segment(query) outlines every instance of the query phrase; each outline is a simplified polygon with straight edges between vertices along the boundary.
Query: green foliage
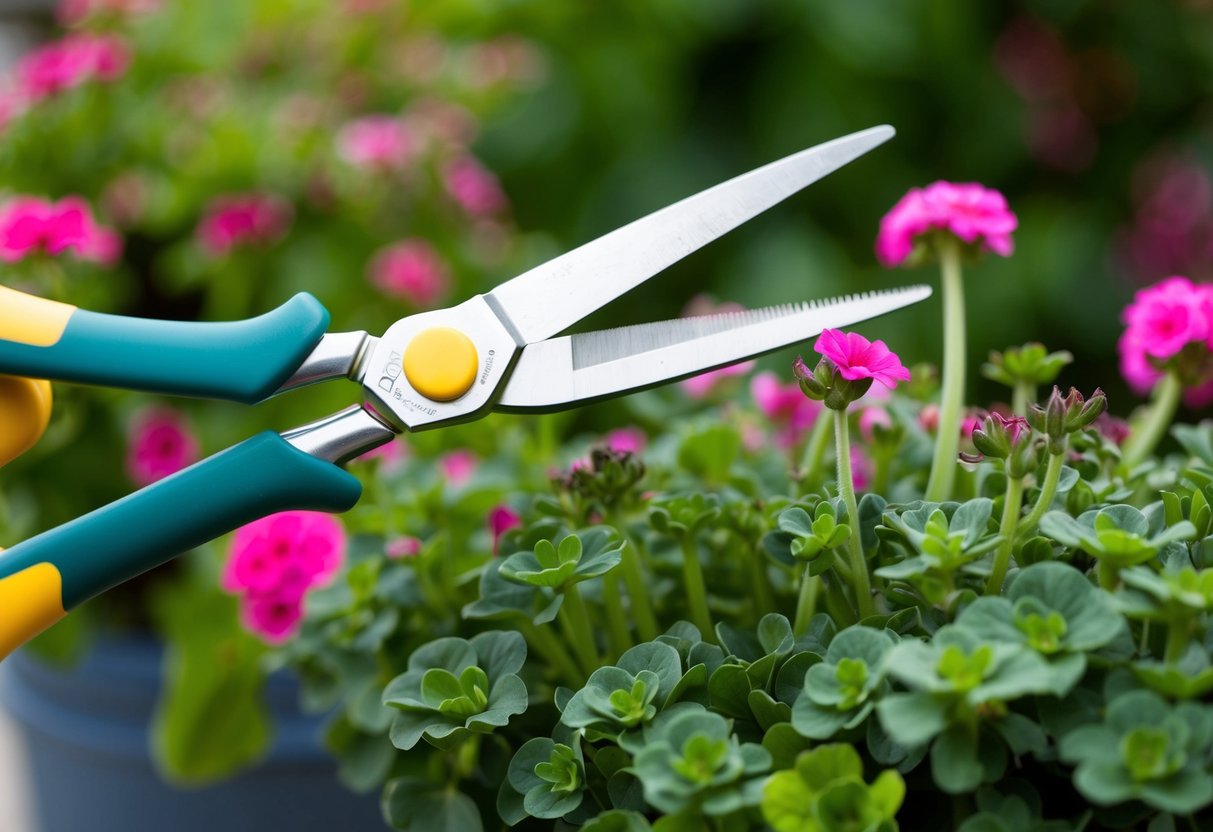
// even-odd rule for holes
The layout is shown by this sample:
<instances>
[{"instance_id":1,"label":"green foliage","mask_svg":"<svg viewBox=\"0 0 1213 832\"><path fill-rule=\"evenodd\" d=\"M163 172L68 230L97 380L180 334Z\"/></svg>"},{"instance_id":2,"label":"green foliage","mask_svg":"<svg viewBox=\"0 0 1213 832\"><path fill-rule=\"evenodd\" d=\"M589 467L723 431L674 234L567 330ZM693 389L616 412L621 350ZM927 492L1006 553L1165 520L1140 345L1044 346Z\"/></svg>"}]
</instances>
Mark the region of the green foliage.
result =
<instances>
[{"instance_id":1,"label":"green foliage","mask_svg":"<svg viewBox=\"0 0 1213 832\"><path fill-rule=\"evenodd\" d=\"M1172 707L1154 693L1142 691L1125 694L1110 702L1104 723L1080 726L1060 739L1059 752L1062 759L1077 766L1073 776L1075 786L1091 801L1104 807L1136 799L1161 810L1181 814L1188 814L1213 801L1213 776L1207 771L1209 746L1213 739L1213 715L1206 706L1185 703Z\"/></svg>"},{"instance_id":2,"label":"green foliage","mask_svg":"<svg viewBox=\"0 0 1213 832\"><path fill-rule=\"evenodd\" d=\"M618 566L622 558L621 551L623 544L614 539L613 531L607 528L598 527L562 538L557 544L549 540L538 540L532 552L519 552L504 560L499 568L501 576L513 582L560 590L567 586L601 576Z\"/></svg>"},{"instance_id":3,"label":"green foliage","mask_svg":"<svg viewBox=\"0 0 1213 832\"><path fill-rule=\"evenodd\" d=\"M851 745L829 744L820 746L799 756L793 769L776 773L767 782L762 799L762 815L776 832L895 832L899 828L894 818L905 797L905 785L901 776L894 770L882 771L871 785L864 782L862 761Z\"/></svg>"},{"instance_id":4,"label":"green foliage","mask_svg":"<svg viewBox=\"0 0 1213 832\"><path fill-rule=\"evenodd\" d=\"M467 640L455 637L442 638L422 646L410 655L407 671L391 681L383 692L383 703L397 711L391 722L390 733L392 743L402 750L410 750L422 739L439 748L448 749L456 747L473 733L484 734L507 724L511 717L525 712L527 705L527 688L517 673L526 661L526 643L518 633L486 632Z\"/></svg>"},{"instance_id":5,"label":"green foliage","mask_svg":"<svg viewBox=\"0 0 1213 832\"><path fill-rule=\"evenodd\" d=\"M991 352L987 363L982 365L982 376L1011 388L1021 383L1035 386L1053 383L1063 368L1073 362L1073 355L1067 351L1049 352L1042 343L1030 342L1020 347Z\"/></svg>"}]
</instances>

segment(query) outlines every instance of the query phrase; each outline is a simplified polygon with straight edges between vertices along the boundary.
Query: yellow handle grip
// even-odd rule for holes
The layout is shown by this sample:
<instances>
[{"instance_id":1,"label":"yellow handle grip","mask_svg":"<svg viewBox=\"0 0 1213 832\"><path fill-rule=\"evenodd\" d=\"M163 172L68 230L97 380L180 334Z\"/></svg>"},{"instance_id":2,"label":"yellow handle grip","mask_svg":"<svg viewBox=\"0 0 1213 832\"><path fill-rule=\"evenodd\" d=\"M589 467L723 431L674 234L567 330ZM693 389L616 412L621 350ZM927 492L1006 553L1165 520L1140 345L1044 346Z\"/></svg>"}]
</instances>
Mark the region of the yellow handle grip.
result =
<instances>
[{"instance_id":1,"label":"yellow handle grip","mask_svg":"<svg viewBox=\"0 0 1213 832\"><path fill-rule=\"evenodd\" d=\"M51 385L45 380L5 376L0 376L0 467L25 452L37 442L49 423L53 400Z\"/></svg>"},{"instance_id":2,"label":"yellow handle grip","mask_svg":"<svg viewBox=\"0 0 1213 832\"><path fill-rule=\"evenodd\" d=\"M52 564L43 562L6 577L0 579L0 661L23 644L66 616L62 600L62 580L58 569Z\"/></svg>"}]
</instances>

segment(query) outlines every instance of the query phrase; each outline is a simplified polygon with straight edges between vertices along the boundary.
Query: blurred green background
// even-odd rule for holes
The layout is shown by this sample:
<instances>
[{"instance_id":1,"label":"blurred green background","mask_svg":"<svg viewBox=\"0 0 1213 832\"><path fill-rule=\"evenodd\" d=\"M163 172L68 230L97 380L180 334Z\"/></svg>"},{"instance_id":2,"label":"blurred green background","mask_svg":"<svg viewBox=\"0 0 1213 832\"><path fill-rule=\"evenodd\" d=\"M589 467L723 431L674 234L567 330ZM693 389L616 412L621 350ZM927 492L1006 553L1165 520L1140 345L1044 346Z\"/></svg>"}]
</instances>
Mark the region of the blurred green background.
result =
<instances>
[{"instance_id":1,"label":"blurred green background","mask_svg":"<svg viewBox=\"0 0 1213 832\"><path fill-rule=\"evenodd\" d=\"M970 402L984 405L1006 394L978 376L987 352L1035 339L1077 356L1062 383L1107 389L1114 413L1134 407L1115 366L1120 311L1135 288L1176 272L1203 279L1213 274L1213 189L1210 185L1213 4L1175 1L974 3L957 0L620 0L610 3L456 0L427 4L371 0L230 2L145 4L150 10L67 21L80 30L121 36L134 57L124 78L70 90L12 117L0 135L0 184L10 193L85 196L127 242L123 261L113 270L86 268L59 280L27 262L8 267L4 282L101 310L176 318L219 318L257 314L301 290L314 292L333 312L333 329L378 329L416 308L376 292L364 275L375 250L405 237L429 239L451 266L454 301L703 187L807 146L883 122L897 127L897 139L706 249L584 323L583 329L674 316L697 292L753 306L937 279L933 270L884 270L872 254L879 219L908 189L938 180L976 181L1004 192L1021 222L1013 258L990 258L968 269ZM4 471L8 507L0 543L7 543L131 490L119 472L130 416L151 398L61 386L55 427L40 448ZM499 176L510 207L488 218L468 218L452 208L435 183L446 149L403 178L360 176L334 159L333 136L351 117L386 112L413 118L436 102L453 107L457 143ZM275 244L217 259L199 251L194 228L214 197L253 190L281 194L295 206L291 231ZM349 402L354 388L328 384L250 410L227 404L186 403L207 454L266 426L282 430ZM858 327L884 339L909 363L939 359L939 300ZM6 23L38 38L62 37L48 5L11 5ZM579 424L601 429L633 419L618 402L578 412ZM764 362L786 373L793 349ZM417 442L460 444L458 433Z\"/></svg>"}]
</instances>

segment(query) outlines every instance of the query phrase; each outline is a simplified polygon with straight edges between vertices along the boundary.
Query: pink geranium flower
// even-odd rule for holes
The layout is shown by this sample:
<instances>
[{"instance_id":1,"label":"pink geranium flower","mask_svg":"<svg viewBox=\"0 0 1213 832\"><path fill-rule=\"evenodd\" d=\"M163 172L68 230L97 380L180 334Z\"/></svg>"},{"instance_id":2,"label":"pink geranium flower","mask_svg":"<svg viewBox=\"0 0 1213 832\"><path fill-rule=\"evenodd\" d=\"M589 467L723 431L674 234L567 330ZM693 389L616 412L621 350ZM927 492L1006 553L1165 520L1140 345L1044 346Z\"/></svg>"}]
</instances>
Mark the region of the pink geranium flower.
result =
<instances>
[{"instance_id":1,"label":"pink geranium flower","mask_svg":"<svg viewBox=\"0 0 1213 832\"><path fill-rule=\"evenodd\" d=\"M95 223L87 202L78 197L66 197L56 202L29 196L18 196L0 207L0 261L15 262L37 253L56 255L69 251L81 260L90 260L104 264L112 264L121 253L121 241L116 233Z\"/></svg>"},{"instance_id":2,"label":"pink geranium flower","mask_svg":"<svg viewBox=\"0 0 1213 832\"><path fill-rule=\"evenodd\" d=\"M442 174L443 183L448 195L470 215L476 217L488 216L504 210L508 204L506 197L495 175L488 170L473 157L464 155L455 159L444 166Z\"/></svg>"},{"instance_id":3,"label":"pink geranium flower","mask_svg":"<svg viewBox=\"0 0 1213 832\"><path fill-rule=\"evenodd\" d=\"M895 266L904 262L913 252L919 238L932 230L941 230L952 234L966 243L980 246L1002 256L1009 256L1013 249L1011 234L1017 227L1017 219L1000 192L975 184L959 184L939 181L921 189L911 189L882 219L876 246L877 257L886 266Z\"/></svg>"},{"instance_id":4,"label":"pink geranium flower","mask_svg":"<svg viewBox=\"0 0 1213 832\"><path fill-rule=\"evenodd\" d=\"M1164 369L1189 345L1195 345L1207 355L1213 348L1213 285L1194 283L1185 277L1174 276L1137 292L1132 302L1125 310L1123 316L1126 327L1118 342L1122 375L1136 393L1145 394L1162 378ZM1202 387L1207 381L1207 371L1194 364L1196 371L1183 379L1188 388L1187 399L1195 407L1209 400Z\"/></svg>"},{"instance_id":5,"label":"pink geranium flower","mask_svg":"<svg viewBox=\"0 0 1213 832\"><path fill-rule=\"evenodd\" d=\"M858 426L861 435L867 442L874 441L876 428L888 429L892 427L892 419L888 411L884 407L874 406L868 406L859 411Z\"/></svg>"},{"instance_id":6,"label":"pink geranium flower","mask_svg":"<svg viewBox=\"0 0 1213 832\"><path fill-rule=\"evenodd\" d=\"M149 485L181 470L196 461L199 455L199 445L183 415L177 411L163 406L144 411L133 419L129 429L126 468L131 480L140 486Z\"/></svg>"},{"instance_id":7,"label":"pink geranium flower","mask_svg":"<svg viewBox=\"0 0 1213 832\"><path fill-rule=\"evenodd\" d=\"M242 619L246 627L270 643L281 643L294 634L302 617L302 601L308 589L328 583L340 568L345 556L346 536L341 522L329 514L306 511L290 511L272 515L242 527L234 533L220 583L227 592L241 595Z\"/></svg>"},{"instance_id":8,"label":"pink geranium flower","mask_svg":"<svg viewBox=\"0 0 1213 832\"><path fill-rule=\"evenodd\" d=\"M636 454L642 452L647 444L647 437L642 429L636 427L623 427L608 432L605 436L603 442L608 449L620 453L629 453Z\"/></svg>"},{"instance_id":9,"label":"pink geranium flower","mask_svg":"<svg viewBox=\"0 0 1213 832\"><path fill-rule=\"evenodd\" d=\"M293 218L293 209L290 203L278 196L260 193L226 195L215 198L207 207L197 229L198 242L208 254L216 257L225 255L235 248L252 244L267 244L275 242L285 236Z\"/></svg>"},{"instance_id":10,"label":"pink geranium flower","mask_svg":"<svg viewBox=\"0 0 1213 832\"><path fill-rule=\"evenodd\" d=\"M412 156L415 146L414 140L406 126L397 118L384 115L372 115L349 122L339 132L336 143L338 153L344 160L357 167L392 170L402 168Z\"/></svg>"},{"instance_id":11,"label":"pink geranium flower","mask_svg":"<svg viewBox=\"0 0 1213 832\"><path fill-rule=\"evenodd\" d=\"M849 381L872 378L892 390L899 381L910 381L910 371L901 364L897 355L891 352L882 340L871 342L857 333L844 333L838 330L826 329L821 333L814 347L815 351L831 361L841 377Z\"/></svg>"},{"instance_id":12,"label":"pink geranium flower","mask_svg":"<svg viewBox=\"0 0 1213 832\"><path fill-rule=\"evenodd\" d=\"M522 525L522 518L507 505L502 504L493 508L489 513L487 520L488 526L492 536L492 552L495 557L498 553L500 540L505 533Z\"/></svg>"},{"instance_id":13,"label":"pink geranium flower","mask_svg":"<svg viewBox=\"0 0 1213 832\"><path fill-rule=\"evenodd\" d=\"M439 459L439 467L444 477L448 483L455 487L459 487L467 483L471 478L477 466L477 456L469 450L459 449L446 454Z\"/></svg>"},{"instance_id":14,"label":"pink geranium flower","mask_svg":"<svg viewBox=\"0 0 1213 832\"><path fill-rule=\"evenodd\" d=\"M26 54L18 63L15 69L18 90L27 101L36 102L93 80L114 81L125 73L131 59L129 50L121 39L107 35L73 34L57 42L42 46Z\"/></svg>"},{"instance_id":15,"label":"pink geranium flower","mask_svg":"<svg viewBox=\"0 0 1213 832\"><path fill-rule=\"evenodd\" d=\"M774 441L782 448L790 448L796 445L818 417L823 407L820 403L806 397L797 383L782 384L775 373L765 372L754 377L750 386L751 393L760 411L777 429Z\"/></svg>"},{"instance_id":16,"label":"pink geranium flower","mask_svg":"<svg viewBox=\"0 0 1213 832\"><path fill-rule=\"evenodd\" d=\"M428 308L437 304L449 291L450 279L446 265L436 251L425 241L414 238L396 243L377 252L369 264L368 275L370 282L386 294L400 298L417 308Z\"/></svg>"}]
</instances>

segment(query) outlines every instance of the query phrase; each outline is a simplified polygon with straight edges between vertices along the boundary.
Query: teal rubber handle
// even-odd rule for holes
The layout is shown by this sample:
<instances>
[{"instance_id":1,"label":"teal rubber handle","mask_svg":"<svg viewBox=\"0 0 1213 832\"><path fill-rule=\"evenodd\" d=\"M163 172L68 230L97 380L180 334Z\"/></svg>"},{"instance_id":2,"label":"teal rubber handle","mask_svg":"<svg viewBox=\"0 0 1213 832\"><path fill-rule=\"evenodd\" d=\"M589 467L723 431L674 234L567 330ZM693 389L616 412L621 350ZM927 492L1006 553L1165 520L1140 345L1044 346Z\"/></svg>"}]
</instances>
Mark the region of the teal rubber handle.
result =
<instances>
[{"instance_id":1,"label":"teal rubber handle","mask_svg":"<svg viewBox=\"0 0 1213 832\"><path fill-rule=\"evenodd\" d=\"M0 339L0 372L11 375L94 384L177 395L229 400L251 404L272 396L303 362L329 327L329 312L312 296L302 292L268 314L242 321L215 323L177 322L126 317L74 310L60 339L50 346L36 346Z\"/></svg>"},{"instance_id":2,"label":"teal rubber handle","mask_svg":"<svg viewBox=\"0 0 1213 832\"><path fill-rule=\"evenodd\" d=\"M298 509L340 512L350 509L361 497L361 483L353 476L329 462L311 456L290 445L278 434L268 430L119 501L0 552L0 579L41 563L52 563L61 574L63 609L68 610L93 596L253 520L284 510Z\"/></svg>"}]
</instances>

